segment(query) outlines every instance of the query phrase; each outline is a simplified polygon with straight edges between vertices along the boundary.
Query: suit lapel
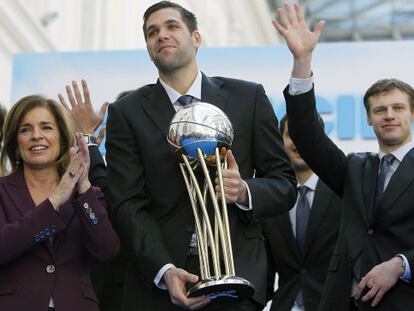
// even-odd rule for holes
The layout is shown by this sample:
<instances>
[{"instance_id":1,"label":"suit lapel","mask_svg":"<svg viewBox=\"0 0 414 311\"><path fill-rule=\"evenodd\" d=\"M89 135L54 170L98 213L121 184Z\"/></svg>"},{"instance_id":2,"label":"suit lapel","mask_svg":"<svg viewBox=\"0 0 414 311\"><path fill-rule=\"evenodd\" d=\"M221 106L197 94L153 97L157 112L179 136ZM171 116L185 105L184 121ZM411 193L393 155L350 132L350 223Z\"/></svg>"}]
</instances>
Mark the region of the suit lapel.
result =
<instances>
[{"instance_id":1,"label":"suit lapel","mask_svg":"<svg viewBox=\"0 0 414 311\"><path fill-rule=\"evenodd\" d=\"M227 101L228 93L223 87L224 82L220 80L214 78L210 78L203 74L202 75L202 80L201 101L212 104L224 111L227 105Z\"/></svg>"},{"instance_id":2,"label":"suit lapel","mask_svg":"<svg viewBox=\"0 0 414 311\"><path fill-rule=\"evenodd\" d=\"M383 195L378 204L377 210L378 214L377 217L379 216L389 208L391 207L393 203L397 200L406 189L414 180L414 174L412 173L414 169L414 147L406 155L395 172L392 176L387 187L384 192Z\"/></svg>"},{"instance_id":3,"label":"suit lapel","mask_svg":"<svg viewBox=\"0 0 414 311\"><path fill-rule=\"evenodd\" d=\"M319 180L316 188L312 206L308 223L305 243L304 250L304 259L309 251L313 240L318 230L320 224L329 207L329 203L331 199L333 194L329 192L326 186Z\"/></svg>"},{"instance_id":4,"label":"suit lapel","mask_svg":"<svg viewBox=\"0 0 414 311\"><path fill-rule=\"evenodd\" d=\"M16 208L22 216L26 213L36 208L36 206L32 198L24 177L23 170L24 169L20 168L7 177L6 176L8 183L5 183L5 189ZM61 208L60 216L67 226L72 218L74 213L73 209L70 205L69 208ZM42 244L53 254L49 241L46 241ZM63 232L55 236L54 241L54 248L56 243L60 239L64 232ZM47 259L43 254L39 253L40 257Z\"/></svg>"},{"instance_id":5,"label":"suit lapel","mask_svg":"<svg viewBox=\"0 0 414 311\"><path fill-rule=\"evenodd\" d=\"M167 136L170 123L175 113L175 110L165 90L158 80L156 84L151 88L148 91L144 96L145 101L143 107L147 114L154 122L160 130L163 136ZM224 110L226 105L228 93L226 90L222 89L223 82L217 79L207 77L206 75L202 74L201 99L204 102L210 103Z\"/></svg>"},{"instance_id":6,"label":"suit lapel","mask_svg":"<svg viewBox=\"0 0 414 311\"><path fill-rule=\"evenodd\" d=\"M359 212L361 212L364 218L367 225L370 225L374 216L374 212L376 207L374 205L376 186L378 174L379 166L379 160L378 156L371 156L367 158L364 164L364 167L362 183L362 190L364 203L363 210Z\"/></svg>"},{"instance_id":7,"label":"suit lapel","mask_svg":"<svg viewBox=\"0 0 414 311\"><path fill-rule=\"evenodd\" d=\"M5 184L5 190L9 195L10 199L14 204L16 208L22 216L26 213L34 209L35 208L35 204L31 196L23 175L23 169L19 168L13 173L7 177L6 176L8 183Z\"/></svg>"},{"instance_id":8,"label":"suit lapel","mask_svg":"<svg viewBox=\"0 0 414 311\"><path fill-rule=\"evenodd\" d=\"M278 219L278 225L280 228L280 232L282 232L282 236L285 236L287 243L286 243L296 258L300 259L300 253L298 245L295 237L293 231L292 224L290 220L289 212L284 214L280 217Z\"/></svg>"},{"instance_id":9,"label":"suit lapel","mask_svg":"<svg viewBox=\"0 0 414 311\"><path fill-rule=\"evenodd\" d=\"M164 137L167 136L170 123L175 113L175 110L165 90L162 86L158 80L156 84L151 88L147 91L149 92L144 95L145 101L143 107L147 114L152 119L159 129Z\"/></svg>"}]
</instances>

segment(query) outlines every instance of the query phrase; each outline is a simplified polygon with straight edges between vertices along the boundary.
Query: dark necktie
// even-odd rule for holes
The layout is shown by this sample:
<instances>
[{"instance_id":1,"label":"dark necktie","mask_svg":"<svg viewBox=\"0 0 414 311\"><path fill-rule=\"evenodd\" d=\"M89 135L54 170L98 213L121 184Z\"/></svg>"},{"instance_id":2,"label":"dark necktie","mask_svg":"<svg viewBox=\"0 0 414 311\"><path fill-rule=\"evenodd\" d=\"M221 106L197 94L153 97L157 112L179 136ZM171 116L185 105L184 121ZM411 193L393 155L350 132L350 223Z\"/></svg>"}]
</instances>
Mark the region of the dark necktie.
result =
<instances>
[{"instance_id":1,"label":"dark necktie","mask_svg":"<svg viewBox=\"0 0 414 311\"><path fill-rule=\"evenodd\" d=\"M296 210L296 239L300 250L303 255L304 244L305 244L307 226L310 212L310 207L309 202L306 195L309 190L309 188L305 186L300 186L298 189L299 194L299 198Z\"/></svg>"},{"instance_id":2,"label":"dark necktie","mask_svg":"<svg viewBox=\"0 0 414 311\"><path fill-rule=\"evenodd\" d=\"M193 96L189 95L182 95L184 96L180 96L177 101L184 107L192 102L193 98Z\"/></svg>"},{"instance_id":3,"label":"dark necktie","mask_svg":"<svg viewBox=\"0 0 414 311\"><path fill-rule=\"evenodd\" d=\"M380 170L377 181L377 184L375 196L375 205L376 207L378 203L381 198L384 191L386 177L388 174L393 163L395 159L395 158L392 154L388 154L383 157L381 161Z\"/></svg>"},{"instance_id":4,"label":"dark necktie","mask_svg":"<svg viewBox=\"0 0 414 311\"><path fill-rule=\"evenodd\" d=\"M307 193L310 189L306 186L300 186L298 189L299 194L299 198L298 203L296 209L296 238L299 248L301 254L303 255L305 241L306 239L306 233L310 212L310 205L308 200L306 196ZM297 306L302 307L303 305L303 300L302 289L300 289L295 300Z\"/></svg>"}]
</instances>

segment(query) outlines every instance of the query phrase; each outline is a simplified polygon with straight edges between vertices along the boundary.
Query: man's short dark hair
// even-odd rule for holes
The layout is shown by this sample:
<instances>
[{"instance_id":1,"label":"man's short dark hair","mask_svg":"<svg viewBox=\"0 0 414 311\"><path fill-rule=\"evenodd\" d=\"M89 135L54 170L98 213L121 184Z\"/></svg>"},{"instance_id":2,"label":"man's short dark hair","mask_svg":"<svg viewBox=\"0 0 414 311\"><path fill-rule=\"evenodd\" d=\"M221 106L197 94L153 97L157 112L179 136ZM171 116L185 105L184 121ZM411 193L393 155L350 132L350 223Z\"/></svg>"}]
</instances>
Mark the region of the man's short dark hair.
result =
<instances>
[{"instance_id":1,"label":"man's short dark hair","mask_svg":"<svg viewBox=\"0 0 414 311\"><path fill-rule=\"evenodd\" d=\"M288 120L288 118L287 114L280 120L279 125L279 129L282 137L285 129L285 125ZM317 114L318 120L319 123L323 131L324 129L325 131L325 126L324 122L322 118L319 114Z\"/></svg>"},{"instance_id":2,"label":"man's short dark hair","mask_svg":"<svg viewBox=\"0 0 414 311\"><path fill-rule=\"evenodd\" d=\"M408 95L410 103L410 107L411 111L414 111L414 89L408 84L400 80L396 79L381 79L374 83L366 92L363 99L364 105L368 114L370 106L369 103L369 99L374 96L383 95L395 90L399 90L404 93Z\"/></svg>"},{"instance_id":3,"label":"man's short dark hair","mask_svg":"<svg viewBox=\"0 0 414 311\"><path fill-rule=\"evenodd\" d=\"M143 29L145 40L147 40L147 30L146 32L147 21L150 15L159 10L167 8L172 8L180 12L181 16L191 34L196 30L198 30L198 23L195 14L189 11L180 5L176 3L169 1L161 1L149 7L145 12L143 16L144 23L143 25Z\"/></svg>"}]
</instances>

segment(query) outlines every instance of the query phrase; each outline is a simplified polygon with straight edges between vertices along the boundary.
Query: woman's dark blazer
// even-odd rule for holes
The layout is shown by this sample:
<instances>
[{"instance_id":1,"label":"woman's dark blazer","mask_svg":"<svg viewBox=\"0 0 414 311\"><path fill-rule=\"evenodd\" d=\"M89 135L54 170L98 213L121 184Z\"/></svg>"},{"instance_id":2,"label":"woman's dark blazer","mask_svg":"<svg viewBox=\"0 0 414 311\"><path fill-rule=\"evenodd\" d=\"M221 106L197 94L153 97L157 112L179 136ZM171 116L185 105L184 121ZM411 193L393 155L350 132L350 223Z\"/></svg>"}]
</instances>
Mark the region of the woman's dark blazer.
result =
<instances>
[{"instance_id":1,"label":"woman's dark blazer","mask_svg":"<svg viewBox=\"0 0 414 311\"><path fill-rule=\"evenodd\" d=\"M50 297L52 297L57 311L83 311L98 310L98 303L89 278L89 263L96 260L103 261L115 256L119 249L119 240L111 226L106 212L104 197L101 191L97 188L92 187L81 195L74 194L67 202L60 207L60 211L56 212L48 199L36 206L32 199L25 181L22 168L9 175L0 179L0 311L18 311L22 310L41 311L46 311L49 304Z\"/></svg>"}]
</instances>

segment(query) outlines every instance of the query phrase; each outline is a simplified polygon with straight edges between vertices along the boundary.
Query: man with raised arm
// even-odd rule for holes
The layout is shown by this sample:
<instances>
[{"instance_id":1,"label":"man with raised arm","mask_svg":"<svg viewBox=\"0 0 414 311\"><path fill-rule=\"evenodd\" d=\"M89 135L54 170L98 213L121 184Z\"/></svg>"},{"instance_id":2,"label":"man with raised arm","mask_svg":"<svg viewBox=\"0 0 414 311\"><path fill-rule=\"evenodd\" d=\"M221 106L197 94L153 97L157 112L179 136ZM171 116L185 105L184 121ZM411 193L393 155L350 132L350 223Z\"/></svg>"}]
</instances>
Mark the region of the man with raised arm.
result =
<instances>
[{"instance_id":1,"label":"man with raised arm","mask_svg":"<svg viewBox=\"0 0 414 311\"><path fill-rule=\"evenodd\" d=\"M343 222L338 243L329 268L329 273L322 299L320 310L411 310L414 303L414 291L411 270L414 265L414 171L414 154L411 130L411 126L414 116L414 92L412 87L406 83L395 79L380 80L372 85L365 94L364 99L368 120L376 135L379 147L378 153L354 153L346 155L327 137L318 123L311 69L312 52L317 44L324 25L322 21L316 25L314 31L310 31L306 24L300 6L285 4L283 8L278 10L274 26L285 39L294 59L292 77L289 85L284 92L289 120L289 132L302 157L317 175L335 192L344 199Z\"/></svg>"}]
</instances>

